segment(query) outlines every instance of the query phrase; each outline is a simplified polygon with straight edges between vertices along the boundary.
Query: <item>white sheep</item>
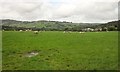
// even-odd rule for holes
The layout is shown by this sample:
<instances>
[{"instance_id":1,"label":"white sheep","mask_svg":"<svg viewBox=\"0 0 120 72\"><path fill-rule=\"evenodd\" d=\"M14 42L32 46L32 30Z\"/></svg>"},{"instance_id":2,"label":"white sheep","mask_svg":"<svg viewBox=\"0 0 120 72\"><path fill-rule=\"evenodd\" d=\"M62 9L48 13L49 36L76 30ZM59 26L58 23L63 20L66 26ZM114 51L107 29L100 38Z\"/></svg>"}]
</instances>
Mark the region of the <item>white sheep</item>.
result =
<instances>
[{"instance_id":1,"label":"white sheep","mask_svg":"<svg viewBox=\"0 0 120 72\"><path fill-rule=\"evenodd\" d=\"M66 31L62 32L65 33L66 33Z\"/></svg>"},{"instance_id":2,"label":"white sheep","mask_svg":"<svg viewBox=\"0 0 120 72\"><path fill-rule=\"evenodd\" d=\"M86 32L79 32L80 34L84 34Z\"/></svg>"},{"instance_id":3,"label":"white sheep","mask_svg":"<svg viewBox=\"0 0 120 72\"><path fill-rule=\"evenodd\" d=\"M24 30L19 30L21 32Z\"/></svg>"},{"instance_id":4,"label":"white sheep","mask_svg":"<svg viewBox=\"0 0 120 72\"><path fill-rule=\"evenodd\" d=\"M38 31L34 31L34 34L38 34Z\"/></svg>"},{"instance_id":5,"label":"white sheep","mask_svg":"<svg viewBox=\"0 0 120 72\"><path fill-rule=\"evenodd\" d=\"M33 30L28 30L31 31Z\"/></svg>"},{"instance_id":6,"label":"white sheep","mask_svg":"<svg viewBox=\"0 0 120 72\"><path fill-rule=\"evenodd\" d=\"M24 30L27 31L29 30Z\"/></svg>"},{"instance_id":7,"label":"white sheep","mask_svg":"<svg viewBox=\"0 0 120 72\"><path fill-rule=\"evenodd\" d=\"M78 32L81 34L83 32Z\"/></svg>"}]
</instances>

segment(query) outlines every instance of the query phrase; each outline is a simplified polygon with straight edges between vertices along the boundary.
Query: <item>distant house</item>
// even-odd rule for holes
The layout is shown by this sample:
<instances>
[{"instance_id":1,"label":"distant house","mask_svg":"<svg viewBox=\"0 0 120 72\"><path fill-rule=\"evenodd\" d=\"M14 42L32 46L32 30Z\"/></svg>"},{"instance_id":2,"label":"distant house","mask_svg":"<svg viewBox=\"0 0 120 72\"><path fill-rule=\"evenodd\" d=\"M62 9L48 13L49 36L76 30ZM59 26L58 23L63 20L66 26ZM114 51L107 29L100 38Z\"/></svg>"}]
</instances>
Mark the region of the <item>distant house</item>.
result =
<instances>
[{"instance_id":1,"label":"distant house","mask_svg":"<svg viewBox=\"0 0 120 72\"><path fill-rule=\"evenodd\" d=\"M93 32L95 30L91 28L84 28L86 29L82 29L82 31L89 32Z\"/></svg>"},{"instance_id":2,"label":"distant house","mask_svg":"<svg viewBox=\"0 0 120 72\"><path fill-rule=\"evenodd\" d=\"M102 28L95 28L95 31L102 31Z\"/></svg>"}]
</instances>

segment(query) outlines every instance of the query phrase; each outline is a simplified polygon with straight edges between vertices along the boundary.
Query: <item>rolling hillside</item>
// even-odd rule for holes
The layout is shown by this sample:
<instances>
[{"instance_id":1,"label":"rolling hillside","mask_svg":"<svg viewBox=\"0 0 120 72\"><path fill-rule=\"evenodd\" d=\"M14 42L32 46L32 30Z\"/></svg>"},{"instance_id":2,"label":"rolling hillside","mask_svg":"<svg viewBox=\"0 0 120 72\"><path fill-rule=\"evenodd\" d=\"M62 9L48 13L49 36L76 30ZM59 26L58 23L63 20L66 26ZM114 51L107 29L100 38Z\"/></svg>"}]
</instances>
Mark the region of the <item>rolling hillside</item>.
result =
<instances>
[{"instance_id":1,"label":"rolling hillside","mask_svg":"<svg viewBox=\"0 0 120 72\"><path fill-rule=\"evenodd\" d=\"M114 21L106 23L76 23L68 22L62 21L64 22L54 21L48 21L44 20L36 21L30 21L32 22L28 21L20 21L14 20L7 19L3 20L0 20L2 27L5 28L9 27L16 28L36 28L42 30L40 29L47 30L60 30L58 31L62 30L66 30L79 31L82 29L90 27L88 28L94 28L94 29L99 27L104 28L102 27L107 27L107 28L111 26L116 27L118 27L118 21Z\"/></svg>"}]
</instances>

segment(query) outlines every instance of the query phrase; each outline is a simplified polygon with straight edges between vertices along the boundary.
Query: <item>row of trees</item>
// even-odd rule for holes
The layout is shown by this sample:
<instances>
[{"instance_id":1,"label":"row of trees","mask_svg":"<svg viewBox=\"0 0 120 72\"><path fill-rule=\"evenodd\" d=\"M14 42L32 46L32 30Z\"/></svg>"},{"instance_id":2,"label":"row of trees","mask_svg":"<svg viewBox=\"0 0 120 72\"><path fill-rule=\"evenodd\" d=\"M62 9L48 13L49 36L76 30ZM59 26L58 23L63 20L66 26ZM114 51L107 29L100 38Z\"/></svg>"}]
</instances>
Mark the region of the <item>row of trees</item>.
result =
<instances>
[{"instance_id":1,"label":"row of trees","mask_svg":"<svg viewBox=\"0 0 120 72\"><path fill-rule=\"evenodd\" d=\"M71 27L61 28L63 27L59 28L61 27L55 28L44 27L40 28L34 27L30 28L18 27L6 26L2 26L2 29L6 31L15 31L13 30L17 31L21 30L25 31L26 30L31 30L36 31L34 30L41 31L43 30L48 31L84 31L82 30L88 28L86 27L83 28L79 27ZM99 29L97 30L101 29L103 31L118 31L118 28L114 26L110 26L106 27L101 27L91 28L91 29L96 30Z\"/></svg>"}]
</instances>

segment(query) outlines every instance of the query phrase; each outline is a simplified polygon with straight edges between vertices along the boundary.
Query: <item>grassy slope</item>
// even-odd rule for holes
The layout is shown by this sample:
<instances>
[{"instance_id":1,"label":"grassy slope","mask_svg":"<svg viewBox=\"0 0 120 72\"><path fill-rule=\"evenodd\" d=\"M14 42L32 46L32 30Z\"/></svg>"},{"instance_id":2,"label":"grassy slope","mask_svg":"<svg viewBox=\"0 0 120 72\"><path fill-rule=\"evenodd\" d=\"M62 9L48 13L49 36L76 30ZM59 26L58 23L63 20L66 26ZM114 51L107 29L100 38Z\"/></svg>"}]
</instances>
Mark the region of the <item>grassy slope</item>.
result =
<instances>
[{"instance_id":1,"label":"grassy slope","mask_svg":"<svg viewBox=\"0 0 120 72\"><path fill-rule=\"evenodd\" d=\"M15 69L19 69L26 70L30 69L45 70L57 70L61 69L65 70L67 69L76 70L81 69L85 70L100 69L106 69L104 70L112 69L116 69L117 67L117 57L118 59L117 53L118 45L117 36L117 32L104 32L96 33L94 32L82 34L76 33L70 33L72 34L66 33L65 34L62 32L46 32L40 33L37 35L36 35L31 32L3 32L3 68L4 70ZM41 50L39 54L40 55L34 56L36 57L28 58L24 57L24 53L25 53L33 50ZM48 59L50 60L46 60L46 58Z\"/></svg>"}]
</instances>

